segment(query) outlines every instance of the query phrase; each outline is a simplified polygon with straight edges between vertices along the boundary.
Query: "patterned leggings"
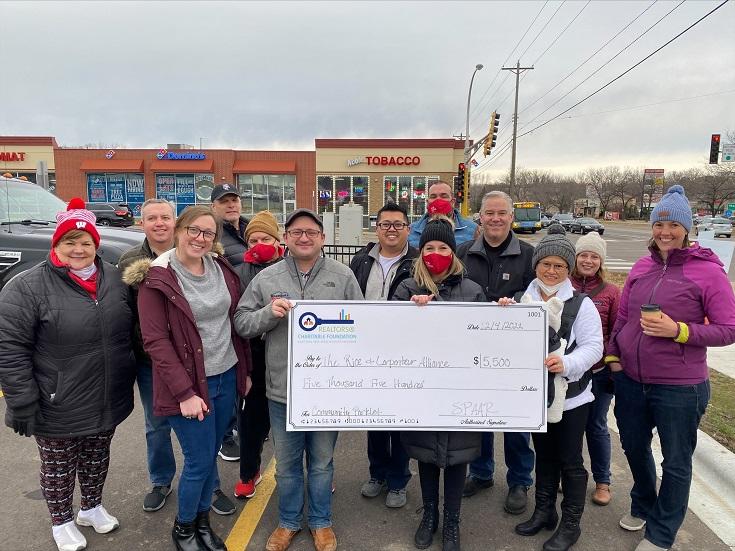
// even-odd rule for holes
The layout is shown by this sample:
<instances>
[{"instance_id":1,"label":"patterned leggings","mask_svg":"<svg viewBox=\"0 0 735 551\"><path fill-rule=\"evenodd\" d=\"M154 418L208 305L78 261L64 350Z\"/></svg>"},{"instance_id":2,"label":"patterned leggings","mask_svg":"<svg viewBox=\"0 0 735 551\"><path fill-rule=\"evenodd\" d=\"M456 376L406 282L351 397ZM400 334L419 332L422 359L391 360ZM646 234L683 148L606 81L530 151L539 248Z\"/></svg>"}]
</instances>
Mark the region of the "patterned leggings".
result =
<instances>
[{"instance_id":1,"label":"patterned leggings","mask_svg":"<svg viewBox=\"0 0 735 551\"><path fill-rule=\"evenodd\" d=\"M100 505L110 457L110 446L115 429L97 434L82 437L64 438L50 438L35 436L41 460L40 477L40 486L48 507L53 525L60 525L74 520L72 503L74 491L75 480L78 476L81 493L81 510L87 510Z\"/></svg>"}]
</instances>

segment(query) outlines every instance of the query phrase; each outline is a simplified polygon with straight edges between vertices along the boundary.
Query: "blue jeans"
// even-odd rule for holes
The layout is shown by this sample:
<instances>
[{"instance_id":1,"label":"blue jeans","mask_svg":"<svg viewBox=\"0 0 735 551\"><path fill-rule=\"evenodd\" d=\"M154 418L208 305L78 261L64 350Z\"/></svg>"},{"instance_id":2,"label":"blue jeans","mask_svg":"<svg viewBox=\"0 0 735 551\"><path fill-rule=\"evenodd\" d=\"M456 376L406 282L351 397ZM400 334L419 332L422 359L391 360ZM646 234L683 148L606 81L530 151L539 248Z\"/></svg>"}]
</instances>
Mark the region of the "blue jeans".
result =
<instances>
[{"instance_id":1,"label":"blue jeans","mask_svg":"<svg viewBox=\"0 0 735 551\"><path fill-rule=\"evenodd\" d=\"M397 490L405 488L411 477L409 466L409 458L400 440L400 431L368 431L367 435L368 441L368 454L370 477L379 480L387 480L388 490Z\"/></svg>"},{"instance_id":2,"label":"blue jeans","mask_svg":"<svg viewBox=\"0 0 735 551\"><path fill-rule=\"evenodd\" d=\"M300 530L304 508L304 455L306 455L307 481L307 488L309 503L308 525L312 530L332 526L331 509L333 470L333 455L338 433L334 431L286 432L286 404L268 400L272 434L275 450L279 516L279 526L291 530Z\"/></svg>"},{"instance_id":3,"label":"blue jeans","mask_svg":"<svg viewBox=\"0 0 735 551\"><path fill-rule=\"evenodd\" d=\"M144 412L147 450L147 466L151 483L155 486L170 486L176 472L176 463L171 441L171 428L168 417L161 417L153 415L153 388L152 365L147 362L139 362L137 366L137 380L139 393Z\"/></svg>"},{"instance_id":4,"label":"blue jeans","mask_svg":"<svg viewBox=\"0 0 735 551\"><path fill-rule=\"evenodd\" d=\"M533 479L531 475L535 462L535 455L530 446L530 433L518 432L505 432L504 437L504 452L507 469L507 483L509 488L519 485L529 487L533 485ZM469 475L482 481L493 479L495 465L494 456L494 433L490 432L482 435L481 455L470 464Z\"/></svg>"},{"instance_id":5,"label":"blue jeans","mask_svg":"<svg viewBox=\"0 0 735 551\"><path fill-rule=\"evenodd\" d=\"M181 475L178 490L178 521L184 523L193 522L197 513L209 511L211 507L212 493L218 486L216 463L217 453L230 420L237 396L236 387L236 369L232 368L221 374L207 378L209 397L209 412L202 421L195 419L187 419L180 415L168 417L180 443L184 457L184 465Z\"/></svg>"},{"instance_id":6,"label":"blue jeans","mask_svg":"<svg viewBox=\"0 0 735 551\"><path fill-rule=\"evenodd\" d=\"M586 434L587 446L590 458L590 464L593 478L596 483L611 484L610 464L611 458L611 443L607 420L608 410L613 397L609 368L606 367L592 376L592 389L595 399L592 403L586 427Z\"/></svg>"},{"instance_id":7,"label":"blue jeans","mask_svg":"<svg viewBox=\"0 0 735 551\"><path fill-rule=\"evenodd\" d=\"M686 515L692 476L692 456L696 447L698 426L710 398L710 385L708 381L693 385L640 384L621 372L614 373L616 403L614 409L620 433L621 441L634 481L631 493L631 515L647 520L645 538L659 547L670 548ZM657 428L663 455L663 473L660 486L657 494L655 464L651 449L653 427Z\"/></svg>"}]
</instances>

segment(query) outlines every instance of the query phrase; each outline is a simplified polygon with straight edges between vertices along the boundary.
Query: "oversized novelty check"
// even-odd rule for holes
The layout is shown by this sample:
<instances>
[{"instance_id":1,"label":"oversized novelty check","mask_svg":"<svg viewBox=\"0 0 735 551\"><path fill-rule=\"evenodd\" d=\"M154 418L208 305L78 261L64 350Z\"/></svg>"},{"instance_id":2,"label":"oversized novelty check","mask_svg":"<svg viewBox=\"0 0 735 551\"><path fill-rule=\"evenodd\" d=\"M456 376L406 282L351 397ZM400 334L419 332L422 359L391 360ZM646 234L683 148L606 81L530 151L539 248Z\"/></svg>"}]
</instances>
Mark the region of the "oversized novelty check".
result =
<instances>
[{"instance_id":1,"label":"oversized novelty check","mask_svg":"<svg viewBox=\"0 0 735 551\"><path fill-rule=\"evenodd\" d=\"M296 301L289 318L289 350L287 410L287 430L389 430L546 431L547 372L544 366L547 344L547 320L545 308L538 305L518 305L503 307L487 303L452 303L434 302L420 307L411 302Z\"/></svg>"}]
</instances>

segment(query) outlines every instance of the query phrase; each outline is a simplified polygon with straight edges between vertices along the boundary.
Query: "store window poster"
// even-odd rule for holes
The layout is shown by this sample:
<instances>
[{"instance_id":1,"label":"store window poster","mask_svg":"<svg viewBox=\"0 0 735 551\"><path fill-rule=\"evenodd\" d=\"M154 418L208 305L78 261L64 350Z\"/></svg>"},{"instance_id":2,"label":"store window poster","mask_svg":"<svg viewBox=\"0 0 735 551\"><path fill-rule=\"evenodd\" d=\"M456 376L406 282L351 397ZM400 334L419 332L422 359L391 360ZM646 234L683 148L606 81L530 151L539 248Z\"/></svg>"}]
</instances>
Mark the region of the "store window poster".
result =
<instances>
[{"instance_id":1,"label":"store window poster","mask_svg":"<svg viewBox=\"0 0 735 551\"><path fill-rule=\"evenodd\" d=\"M108 202L107 193L106 180L104 174L88 174L88 202Z\"/></svg>"},{"instance_id":2,"label":"store window poster","mask_svg":"<svg viewBox=\"0 0 735 551\"><path fill-rule=\"evenodd\" d=\"M158 175L156 178L156 198L163 199L175 203L176 201L176 181L174 175Z\"/></svg>"},{"instance_id":3,"label":"store window poster","mask_svg":"<svg viewBox=\"0 0 735 551\"><path fill-rule=\"evenodd\" d=\"M187 205L195 203L195 194L194 175L176 175L176 200L178 204L185 204Z\"/></svg>"},{"instance_id":4,"label":"store window poster","mask_svg":"<svg viewBox=\"0 0 735 551\"><path fill-rule=\"evenodd\" d=\"M125 174L107 174L107 179L108 201L114 203L126 203L125 190Z\"/></svg>"},{"instance_id":5,"label":"store window poster","mask_svg":"<svg viewBox=\"0 0 735 551\"><path fill-rule=\"evenodd\" d=\"M143 174L136 174L127 174L126 183L126 188L127 202L135 217L140 217L142 204L145 200L145 191L144 178Z\"/></svg>"}]
</instances>

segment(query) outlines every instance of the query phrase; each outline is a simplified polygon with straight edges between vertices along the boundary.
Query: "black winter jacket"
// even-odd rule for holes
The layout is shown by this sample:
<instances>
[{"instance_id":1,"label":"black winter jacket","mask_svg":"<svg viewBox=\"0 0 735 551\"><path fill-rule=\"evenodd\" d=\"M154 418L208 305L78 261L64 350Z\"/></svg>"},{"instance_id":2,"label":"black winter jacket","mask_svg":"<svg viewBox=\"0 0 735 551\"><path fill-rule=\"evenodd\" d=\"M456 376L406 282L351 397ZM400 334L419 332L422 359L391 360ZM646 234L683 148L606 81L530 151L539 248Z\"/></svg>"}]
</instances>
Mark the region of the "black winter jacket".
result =
<instances>
[{"instance_id":1,"label":"black winter jacket","mask_svg":"<svg viewBox=\"0 0 735 551\"><path fill-rule=\"evenodd\" d=\"M229 263L234 267L236 267L244 262L244 254L247 249L247 244L244 238L245 229L248 223L248 219L241 216L237 228L230 223L223 221L223 229L221 239L221 243L224 249L224 256Z\"/></svg>"},{"instance_id":2,"label":"black winter jacket","mask_svg":"<svg viewBox=\"0 0 735 551\"><path fill-rule=\"evenodd\" d=\"M133 285L131 288L133 298L132 303L134 319L133 348L137 362L151 365L151 361L149 356L144 350L137 308L137 285ZM154 260L157 256L150 247L146 237L141 245L136 246L123 253L118 261L118 268L121 274L132 264L137 261L143 259Z\"/></svg>"},{"instance_id":3,"label":"black winter jacket","mask_svg":"<svg viewBox=\"0 0 735 551\"><path fill-rule=\"evenodd\" d=\"M42 419L37 419L33 434L48 437L65 438L89 435L113 429L132 412L135 365L130 342L133 324L130 289L122 282L117 268L97 257L97 301L69 277L67 268L53 266L50 259L17 276L0 291L0 383L7 400L6 425L12 426L14 412L27 411L38 406Z\"/></svg>"},{"instance_id":4,"label":"black winter jacket","mask_svg":"<svg viewBox=\"0 0 735 551\"><path fill-rule=\"evenodd\" d=\"M365 295L367 284L375 259L369 253L377 243L371 241L362 249L357 252L350 263L350 268L355 275L363 295ZM409 246L406 254L400 261L388 291L387 298L391 301L393 294L400 283L404 280L411 277L411 268L413 261L418 255L418 251L416 248Z\"/></svg>"},{"instance_id":5,"label":"black winter jacket","mask_svg":"<svg viewBox=\"0 0 735 551\"><path fill-rule=\"evenodd\" d=\"M265 371L266 367L265 350L265 342L262 336L254 337L249 339L252 362L252 366L251 379L253 388L265 389ZM240 279L242 293L244 291L256 275L264 269L281 261L284 257L280 257L279 259L273 262L265 264L260 264L245 262L234 268L234 270Z\"/></svg>"},{"instance_id":6,"label":"black winter jacket","mask_svg":"<svg viewBox=\"0 0 735 551\"><path fill-rule=\"evenodd\" d=\"M481 433L477 432L443 431L403 431L401 435L401 441L408 455L419 461L436 465L442 468L449 466L468 463L479 457L481 450ZM479 285L464 277L458 275L448 277L439 286L439 295L435 300L459 302L484 302L484 295ZM428 290L422 288L411 278L402 282L394 294L392 300L408 300L416 294L431 294Z\"/></svg>"},{"instance_id":7,"label":"black winter jacket","mask_svg":"<svg viewBox=\"0 0 735 551\"><path fill-rule=\"evenodd\" d=\"M458 247L457 255L464 265L467 277L481 286L485 294L487 301L496 301L502 297L513 297L516 292L526 290L536 276L531 263L534 250L533 246L519 239L512 233L511 241L497 259L491 268L485 252L484 238L481 234L475 241L464 243Z\"/></svg>"}]
</instances>

